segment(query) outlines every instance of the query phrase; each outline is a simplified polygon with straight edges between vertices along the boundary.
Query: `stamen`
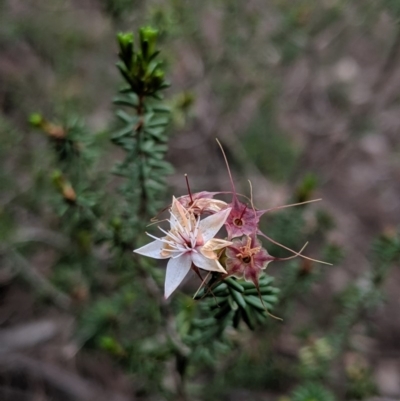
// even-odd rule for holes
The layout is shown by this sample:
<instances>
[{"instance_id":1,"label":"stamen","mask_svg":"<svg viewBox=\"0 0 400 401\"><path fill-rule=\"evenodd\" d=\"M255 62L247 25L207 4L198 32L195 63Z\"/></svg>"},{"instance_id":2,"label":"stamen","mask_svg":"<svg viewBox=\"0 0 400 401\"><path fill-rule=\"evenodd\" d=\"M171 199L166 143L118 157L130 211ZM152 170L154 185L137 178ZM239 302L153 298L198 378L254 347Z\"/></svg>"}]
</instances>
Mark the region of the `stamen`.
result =
<instances>
[{"instance_id":1,"label":"stamen","mask_svg":"<svg viewBox=\"0 0 400 401\"><path fill-rule=\"evenodd\" d=\"M320 201L322 201L322 198L318 198L320 199L316 199L302 202L286 205L275 207L268 209L267 209L263 212L268 212L281 209L297 206L298 206L306 204L312 203Z\"/></svg>"},{"instance_id":2,"label":"stamen","mask_svg":"<svg viewBox=\"0 0 400 401\"><path fill-rule=\"evenodd\" d=\"M314 259L307 257L287 247L279 243L266 235L260 231L258 231L258 234L262 236L268 240L269 241L291 252L296 255L308 260L319 263L332 266L332 264L330 263Z\"/></svg>"},{"instance_id":3,"label":"stamen","mask_svg":"<svg viewBox=\"0 0 400 401\"><path fill-rule=\"evenodd\" d=\"M211 273L212 272L208 272L206 276L202 281L199 287L195 293L193 297L193 299L195 299L200 290L203 286Z\"/></svg>"},{"instance_id":4,"label":"stamen","mask_svg":"<svg viewBox=\"0 0 400 401\"><path fill-rule=\"evenodd\" d=\"M285 261L293 259L297 257L299 255L294 255L289 257L283 258L277 258L274 260L279 261ZM303 247L302 247L298 253L301 254L308 244L308 242L306 242Z\"/></svg>"},{"instance_id":5,"label":"stamen","mask_svg":"<svg viewBox=\"0 0 400 401\"><path fill-rule=\"evenodd\" d=\"M146 232L147 235L152 238L161 242L166 243L172 246L176 246L177 245L173 242L169 241L164 238L160 238Z\"/></svg>"},{"instance_id":6,"label":"stamen","mask_svg":"<svg viewBox=\"0 0 400 401\"><path fill-rule=\"evenodd\" d=\"M199 232L200 218L199 216L196 221L196 225L195 225L193 233L193 237L196 243L197 243L198 236Z\"/></svg>"},{"instance_id":7,"label":"stamen","mask_svg":"<svg viewBox=\"0 0 400 401\"><path fill-rule=\"evenodd\" d=\"M180 238L178 237L170 231L168 231L168 232L160 227L158 227L161 232L175 240L176 242L180 242Z\"/></svg>"},{"instance_id":8,"label":"stamen","mask_svg":"<svg viewBox=\"0 0 400 401\"><path fill-rule=\"evenodd\" d=\"M149 227L155 224L158 224L166 221L170 221L167 219L159 220L155 220L155 217L151 219L151 223L147 224L146 227ZM163 211L166 210L165 208ZM162 213L161 211L159 214Z\"/></svg>"},{"instance_id":9,"label":"stamen","mask_svg":"<svg viewBox=\"0 0 400 401\"><path fill-rule=\"evenodd\" d=\"M178 232L178 234L184 242L186 244L187 243L187 239L185 238L181 232Z\"/></svg>"},{"instance_id":10,"label":"stamen","mask_svg":"<svg viewBox=\"0 0 400 401\"><path fill-rule=\"evenodd\" d=\"M179 231L184 231L184 229L183 227L180 223L178 218L172 213L171 212L171 217L173 217L174 218L179 229Z\"/></svg>"},{"instance_id":11,"label":"stamen","mask_svg":"<svg viewBox=\"0 0 400 401\"><path fill-rule=\"evenodd\" d=\"M250 201L251 207L253 211L255 219L256 217L257 219L257 212L253 202L253 189L252 184L250 180L248 180L250 188Z\"/></svg>"},{"instance_id":12,"label":"stamen","mask_svg":"<svg viewBox=\"0 0 400 401\"><path fill-rule=\"evenodd\" d=\"M232 193L234 198L237 199L237 196L233 180L229 165L227 158L221 143L220 142L216 137L216 140L220 148L222 153L227 167L228 173L230 180L232 188Z\"/></svg>"},{"instance_id":13,"label":"stamen","mask_svg":"<svg viewBox=\"0 0 400 401\"><path fill-rule=\"evenodd\" d=\"M190 188L189 182L188 180L188 176L187 174L183 175L185 176L185 178L187 186L188 192L190 199L191 203L190 201L190 207L193 203L193 201L192 194Z\"/></svg>"}]
</instances>

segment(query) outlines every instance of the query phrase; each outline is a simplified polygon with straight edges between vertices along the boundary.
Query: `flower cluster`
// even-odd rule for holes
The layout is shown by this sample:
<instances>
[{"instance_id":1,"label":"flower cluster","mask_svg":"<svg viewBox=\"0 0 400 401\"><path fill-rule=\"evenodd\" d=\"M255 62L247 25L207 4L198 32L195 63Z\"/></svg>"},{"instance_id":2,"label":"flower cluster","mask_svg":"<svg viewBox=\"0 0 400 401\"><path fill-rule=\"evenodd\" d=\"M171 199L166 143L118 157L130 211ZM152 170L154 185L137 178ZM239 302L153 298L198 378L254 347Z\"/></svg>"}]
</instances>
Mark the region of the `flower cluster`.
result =
<instances>
[{"instance_id":1,"label":"flower cluster","mask_svg":"<svg viewBox=\"0 0 400 401\"><path fill-rule=\"evenodd\" d=\"M286 260L298 256L306 257L300 254L304 248L298 252L290 250L295 256L283 259L270 256L257 237L259 235L272 240L259 230L259 223L261 216L271 209L263 210L255 209L250 199L250 205L240 201L235 189L229 167L227 162L228 170L232 186L232 201L228 203L213 197L222 193L205 191L192 194L189 188L189 194L178 198L174 197L169 210L170 216L169 221L170 227L168 231L159 227L164 236L160 238L148 234L154 241L134 251L139 254L158 259L169 259L167 266L165 284L165 298L169 297L184 279L191 269L201 277L199 269L221 274L221 279L231 276L251 282L259 289L259 276L271 261ZM223 227L226 231L225 239L215 237Z\"/></svg>"},{"instance_id":2,"label":"flower cluster","mask_svg":"<svg viewBox=\"0 0 400 401\"><path fill-rule=\"evenodd\" d=\"M205 218L201 220L199 215L195 214L192 209L187 209L174 197L170 212L170 228L168 232L159 227L166 237L158 238L148 234L156 240L134 251L142 255L160 259L170 258L167 267L165 283L165 296L167 299L183 280L191 268L199 268L204 270L218 272L223 274L227 273L219 261L218 252L223 249L232 244L230 241L214 238L225 222L232 209L227 208Z\"/></svg>"}]
</instances>

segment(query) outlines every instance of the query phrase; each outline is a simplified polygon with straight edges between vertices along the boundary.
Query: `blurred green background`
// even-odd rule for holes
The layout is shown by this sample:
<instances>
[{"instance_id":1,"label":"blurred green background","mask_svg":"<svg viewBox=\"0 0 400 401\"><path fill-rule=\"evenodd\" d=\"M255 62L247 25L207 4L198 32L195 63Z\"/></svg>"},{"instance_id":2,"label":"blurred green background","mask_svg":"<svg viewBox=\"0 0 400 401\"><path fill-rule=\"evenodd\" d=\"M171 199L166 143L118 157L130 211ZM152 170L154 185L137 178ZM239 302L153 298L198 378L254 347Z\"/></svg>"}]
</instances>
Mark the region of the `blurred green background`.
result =
<instances>
[{"instance_id":1,"label":"blurred green background","mask_svg":"<svg viewBox=\"0 0 400 401\"><path fill-rule=\"evenodd\" d=\"M223 142L239 192L248 193L247 179L251 180L255 204L263 209L316 197L324 200L305 209L270 212L264 220L264 230L273 238L293 248L310 241L307 254L332 262L333 267L304 263L268 266L282 292L280 312L285 322L272 321L253 332L244 329L230 338L236 346L212 358L209 369L204 361L191 368L189 400L322 400L339 399L394 400L400 397L399 251L397 230L400 223L400 25L400 2L396 0L357 1L331 0L215 0L80 0L0 0L0 400L85 400L176 399L174 363L157 350L160 317L154 305L143 301L140 282L128 295L115 296L124 272L109 272L110 260L106 248L94 243L93 250L105 263L100 267L85 252L87 230L82 229L78 241L82 254L66 255L65 234L55 211L60 206L53 197L54 158L45 135L29 126L28 116L35 111L60 125L75 118L85 121L91 145L98 160L95 173L105 193L116 191L118 178L103 179L121 155L108 141L115 123L112 100L121 82L115 64L117 57L116 33L149 24L159 29L161 54L171 86L164 94L172 112L168 158L176 170L168 179L169 191L177 196L187 193L183 174L188 173L193 191L230 190L228 175L215 138ZM386 282L378 274L386 265L393 267ZM266 245L272 255L287 256L281 248ZM74 308L65 308L64 293L73 300ZM132 344L128 351L123 344L127 337Z\"/></svg>"}]
</instances>

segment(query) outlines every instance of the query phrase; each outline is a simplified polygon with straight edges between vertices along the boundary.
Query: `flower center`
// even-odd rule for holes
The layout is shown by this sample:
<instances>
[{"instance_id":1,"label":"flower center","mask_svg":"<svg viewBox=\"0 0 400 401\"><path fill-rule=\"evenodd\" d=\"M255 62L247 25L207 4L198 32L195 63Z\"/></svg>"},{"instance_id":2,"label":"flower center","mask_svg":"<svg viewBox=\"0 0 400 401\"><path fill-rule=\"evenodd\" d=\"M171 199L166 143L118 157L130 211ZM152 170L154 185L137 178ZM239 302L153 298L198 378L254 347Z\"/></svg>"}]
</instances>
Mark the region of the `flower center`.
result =
<instances>
[{"instance_id":1,"label":"flower center","mask_svg":"<svg viewBox=\"0 0 400 401\"><path fill-rule=\"evenodd\" d=\"M235 218L233 221L234 225L240 227L244 226L242 225L244 224L242 219L240 218Z\"/></svg>"},{"instance_id":2,"label":"flower center","mask_svg":"<svg viewBox=\"0 0 400 401\"><path fill-rule=\"evenodd\" d=\"M258 247L251 248L251 243L252 241L250 237L247 237L247 241L246 245L239 248L240 249L240 253L239 253L235 256L240 259L243 263L248 264L252 261L253 256L257 254L261 249L262 248Z\"/></svg>"},{"instance_id":3,"label":"flower center","mask_svg":"<svg viewBox=\"0 0 400 401\"><path fill-rule=\"evenodd\" d=\"M251 262L251 257L249 256L244 256L246 257L242 257L242 261L247 264Z\"/></svg>"},{"instance_id":4,"label":"flower center","mask_svg":"<svg viewBox=\"0 0 400 401\"><path fill-rule=\"evenodd\" d=\"M243 217L247 209L247 205L244 205L243 210L241 212L240 216L233 219L233 224L238 227L242 227L245 223L243 219Z\"/></svg>"}]
</instances>

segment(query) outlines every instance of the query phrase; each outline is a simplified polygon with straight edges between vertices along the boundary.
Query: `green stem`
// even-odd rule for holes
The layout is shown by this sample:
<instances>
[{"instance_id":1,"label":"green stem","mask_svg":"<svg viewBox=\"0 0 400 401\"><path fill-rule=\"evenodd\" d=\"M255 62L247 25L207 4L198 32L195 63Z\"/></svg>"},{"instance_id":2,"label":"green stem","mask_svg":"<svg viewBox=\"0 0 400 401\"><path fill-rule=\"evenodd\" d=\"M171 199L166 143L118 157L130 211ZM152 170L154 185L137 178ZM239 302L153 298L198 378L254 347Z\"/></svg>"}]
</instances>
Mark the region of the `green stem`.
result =
<instances>
[{"instance_id":1,"label":"green stem","mask_svg":"<svg viewBox=\"0 0 400 401\"><path fill-rule=\"evenodd\" d=\"M139 121L138 125L136 129L137 137L137 155L139 163L139 182L141 194L140 199L139 209L139 213L142 217L142 221L145 221L147 217L147 208L148 198L146 188L145 176L144 169L144 165L146 157L141 151L144 138L144 113L145 109L144 104L144 95L139 95L139 103L137 107L137 113L139 117Z\"/></svg>"}]
</instances>

